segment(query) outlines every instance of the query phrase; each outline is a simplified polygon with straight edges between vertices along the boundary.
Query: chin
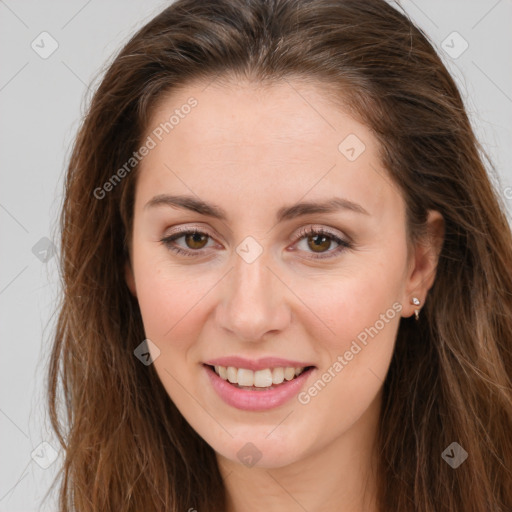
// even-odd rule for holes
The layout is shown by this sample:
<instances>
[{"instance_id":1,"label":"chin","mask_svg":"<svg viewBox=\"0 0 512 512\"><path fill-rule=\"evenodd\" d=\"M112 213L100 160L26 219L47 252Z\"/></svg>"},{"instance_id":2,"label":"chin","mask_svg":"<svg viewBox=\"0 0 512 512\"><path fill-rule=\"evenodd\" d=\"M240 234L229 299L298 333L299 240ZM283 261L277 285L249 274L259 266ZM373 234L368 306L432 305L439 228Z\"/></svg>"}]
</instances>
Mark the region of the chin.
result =
<instances>
[{"instance_id":1,"label":"chin","mask_svg":"<svg viewBox=\"0 0 512 512\"><path fill-rule=\"evenodd\" d=\"M266 438L271 430L267 428L254 429L252 432L244 428L244 435L238 435L234 434L234 437L221 444L217 440L213 445L209 443L215 451L220 457L249 468L256 467L270 469L284 467L294 463L301 458L304 453L304 442L293 438L288 435L272 438L273 434Z\"/></svg>"}]
</instances>

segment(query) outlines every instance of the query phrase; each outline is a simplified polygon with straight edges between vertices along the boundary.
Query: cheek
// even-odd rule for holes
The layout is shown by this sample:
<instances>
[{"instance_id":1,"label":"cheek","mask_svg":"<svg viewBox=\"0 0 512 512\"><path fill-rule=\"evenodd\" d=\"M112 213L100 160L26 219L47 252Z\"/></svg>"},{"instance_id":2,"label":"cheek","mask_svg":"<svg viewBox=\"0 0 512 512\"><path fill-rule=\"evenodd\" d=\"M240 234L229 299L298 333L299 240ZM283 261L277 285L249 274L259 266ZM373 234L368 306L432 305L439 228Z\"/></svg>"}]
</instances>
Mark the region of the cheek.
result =
<instances>
[{"instance_id":1,"label":"cheek","mask_svg":"<svg viewBox=\"0 0 512 512\"><path fill-rule=\"evenodd\" d=\"M141 312L146 336L157 344L161 350L166 350L168 344L167 340L172 339L174 348L178 349L185 344L187 339L192 337L195 324L199 325L195 317L200 309L196 307L208 286L203 279L190 279L188 272L173 265L164 251L159 248L151 247L150 243L140 244L135 248L133 262L137 293L137 298ZM183 335L186 329L187 335Z\"/></svg>"},{"instance_id":2,"label":"cheek","mask_svg":"<svg viewBox=\"0 0 512 512\"><path fill-rule=\"evenodd\" d=\"M398 246L377 256L369 253L352 264L342 273L328 277L318 275L315 288L310 285L312 279L304 279L302 288L298 293L308 297L307 303L323 326L321 336L311 328L310 336L315 340L317 351L321 356L322 368L319 374L322 381L304 400L317 396L324 387L329 387L331 392L322 393L325 407L329 408L329 399L346 404L358 403L366 407L384 380L391 359L402 310L401 295L406 257L405 249L401 252Z\"/></svg>"},{"instance_id":3,"label":"cheek","mask_svg":"<svg viewBox=\"0 0 512 512\"><path fill-rule=\"evenodd\" d=\"M147 274L142 274L137 284L137 294L143 320L146 336L156 342L161 349L169 348L171 339L173 350L179 350L187 346L188 340L192 340L200 332L201 322L199 318L201 311L200 303L206 292L214 283L210 286L198 280L180 277L179 273L168 275L154 268L148 270Z\"/></svg>"},{"instance_id":4,"label":"cheek","mask_svg":"<svg viewBox=\"0 0 512 512\"><path fill-rule=\"evenodd\" d=\"M331 432L345 431L361 416L374 400L383 384L392 356L402 308L400 301L406 256L397 249L393 258L388 254L370 261L370 257L361 265L355 265L346 273L324 283L324 290L322 294L317 291L311 296L310 306L330 328L322 330L327 334L316 337L318 351L324 354L322 365L315 378L298 398L306 410L315 411L319 422L329 426Z\"/></svg>"},{"instance_id":5,"label":"cheek","mask_svg":"<svg viewBox=\"0 0 512 512\"><path fill-rule=\"evenodd\" d=\"M364 342L364 332L376 324L379 331L386 331L389 324L397 324L400 317L403 282L405 259L396 255L401 253L397 251L394 258L368 257L346 267L343 272L326 274L319 273L315 276L308 275L296 281L294 290L299 296L307 298L307 305L317 318L317 325L321 325L322 337L311 333L328 351L333 357L348 349L352 340L359 336Z\"/></svg>"}]
</instances>

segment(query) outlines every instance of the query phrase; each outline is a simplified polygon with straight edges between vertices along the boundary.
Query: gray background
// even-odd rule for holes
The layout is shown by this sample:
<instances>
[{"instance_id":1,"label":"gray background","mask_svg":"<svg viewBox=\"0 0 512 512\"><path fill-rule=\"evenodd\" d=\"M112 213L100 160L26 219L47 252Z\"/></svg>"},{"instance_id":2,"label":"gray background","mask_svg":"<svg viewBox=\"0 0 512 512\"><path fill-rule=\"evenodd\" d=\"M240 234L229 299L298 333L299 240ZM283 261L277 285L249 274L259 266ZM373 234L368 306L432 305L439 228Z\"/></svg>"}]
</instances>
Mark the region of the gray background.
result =
<instances>
[{"instance_id":1,"label":"gray background","mask_svg":"<svg viewBox=\"0 0 512 512\"><path fill-rule=\"evenodd\" d=\"M44 396L46 367L59 289L57 258L52 254L49 240L58 241L57 219L62 197L62 182L71 144L90 93L89 86L116 50L141 26L167 5L168 1L131 1L68 0L37 2L33 0L0 0L0 169L2 185L0 189L0 299L2 356L0 360L0 512L15 511L56 510L54 497L41 504L41 499L60 465L61 452L54 461L53 453L59 446L49 427ZM512 69L510 57L512 46L512 0L403 0L403 9L430 36L459 85L478 136L495 164L498 172L493 178L510 216L512 209ZM51 44L58 44L57 50L45 59L39 55L51 49ZM47 36L39 36L46 30L56 43Z\"/></svg>"}]
</instances>

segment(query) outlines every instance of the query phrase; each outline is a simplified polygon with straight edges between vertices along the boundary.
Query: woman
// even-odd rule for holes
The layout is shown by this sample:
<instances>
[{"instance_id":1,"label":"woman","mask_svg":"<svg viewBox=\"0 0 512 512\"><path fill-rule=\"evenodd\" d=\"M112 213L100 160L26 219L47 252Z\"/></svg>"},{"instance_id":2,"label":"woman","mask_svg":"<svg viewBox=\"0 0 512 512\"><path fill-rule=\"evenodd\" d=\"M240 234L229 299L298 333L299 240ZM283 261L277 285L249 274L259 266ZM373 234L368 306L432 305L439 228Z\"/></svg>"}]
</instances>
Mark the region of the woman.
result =
<instances>
[{"instance_id":1,"label":"woman","mask_svg":"<svg viewBox=\"0 0 512 512\"><path fill-rule=\"evenodd\" d=\"M61 222L64 295L49 372L49 401L52 423L66 452L60 489L60 510L177 510L248 511L256 510L361 511L504 511L512 508L512 391L512 237L501 203L489 180L458 89L426 37L409 20L382 0L330 0L218 1L178 0L142 28L116 57L95 94L71 155ZM58 418L58 384L64 392L67 424Z\"/></svg>"}]
</instances>

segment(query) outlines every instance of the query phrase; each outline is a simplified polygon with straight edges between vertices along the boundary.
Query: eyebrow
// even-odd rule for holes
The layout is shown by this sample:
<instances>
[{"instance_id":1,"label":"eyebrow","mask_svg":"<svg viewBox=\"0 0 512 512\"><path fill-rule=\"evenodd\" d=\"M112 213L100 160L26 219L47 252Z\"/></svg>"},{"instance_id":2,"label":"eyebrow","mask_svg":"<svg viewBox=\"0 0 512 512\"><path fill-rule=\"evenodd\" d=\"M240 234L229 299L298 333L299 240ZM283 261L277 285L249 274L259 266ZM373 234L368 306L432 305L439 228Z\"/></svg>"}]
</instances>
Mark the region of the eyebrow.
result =
<instances>
[{"instance_id":1,"label":"eyebrow","mask_svg":"<svg viewBox=\"0 0 512 512\"><path fill-rule=\"evenodd\" d=\"M277 212L276 217L277 223L310 214L323 213L334 213L340 210L347 210L366 215L369 215L368 211L358 204L343 198L336 197L318 202L303 202L280 208ZM228 216L225 210L217 205L206 202L193 196L160 194L154 197L145 204L144 209L162 206L167 206L180 208L190 210L205 216L209 216L223 221L227 221Z\"/></svg>"}]
</instances>

